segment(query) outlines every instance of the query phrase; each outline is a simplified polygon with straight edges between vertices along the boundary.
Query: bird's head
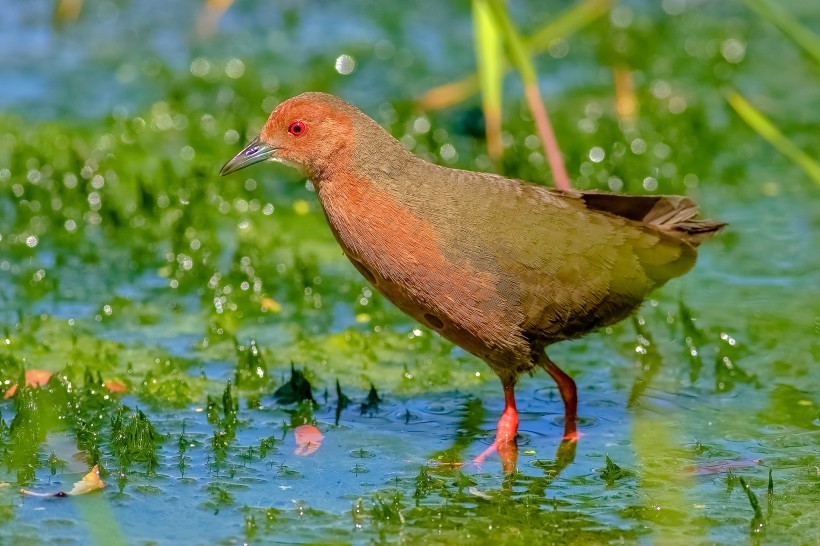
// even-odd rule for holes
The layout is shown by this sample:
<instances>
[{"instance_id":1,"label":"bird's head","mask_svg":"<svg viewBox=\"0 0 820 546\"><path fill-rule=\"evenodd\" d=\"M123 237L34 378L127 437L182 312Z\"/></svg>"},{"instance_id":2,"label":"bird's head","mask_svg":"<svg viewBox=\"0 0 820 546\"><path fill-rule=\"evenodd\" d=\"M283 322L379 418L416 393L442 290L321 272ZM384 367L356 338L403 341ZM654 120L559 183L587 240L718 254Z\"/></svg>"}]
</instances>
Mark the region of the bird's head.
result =
<instances>
[{"instance_id":1,"label":"bird's head","mask_svg":"<svg viewBox=\"0 0 820 546\"><path fill-rule=\"evenodd\" d=\"M238 154L222 167L219 175L226 175L256 163L266 160L275 161L299 168L313 178L326 175L345 164L351 156L355 135L353 121L359 111L347 103L333 96L321 93L305 93L284 101L273 111L258 136L254 139Z\"/></svg>"}]
</instances>

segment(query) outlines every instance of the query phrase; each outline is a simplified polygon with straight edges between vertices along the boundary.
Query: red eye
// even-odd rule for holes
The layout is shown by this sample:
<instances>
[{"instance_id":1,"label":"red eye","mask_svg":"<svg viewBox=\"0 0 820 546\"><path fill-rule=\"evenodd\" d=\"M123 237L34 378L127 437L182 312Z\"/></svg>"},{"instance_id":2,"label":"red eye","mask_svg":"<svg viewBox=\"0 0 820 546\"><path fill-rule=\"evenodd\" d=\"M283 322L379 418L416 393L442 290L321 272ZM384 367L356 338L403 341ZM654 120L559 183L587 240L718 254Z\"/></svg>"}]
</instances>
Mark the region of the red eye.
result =
<instances>
[{"instance_id":1,"label":"red eye","mask_svg":"<svg viewBox=\"0 0 820 546\"><path fill-rule=\"evenodd\" d=\"M289 127L288 132L295 136L300 136L304 133L306 129L305 124L301 121L294 121Z\"/></svg>"}]
</instances>

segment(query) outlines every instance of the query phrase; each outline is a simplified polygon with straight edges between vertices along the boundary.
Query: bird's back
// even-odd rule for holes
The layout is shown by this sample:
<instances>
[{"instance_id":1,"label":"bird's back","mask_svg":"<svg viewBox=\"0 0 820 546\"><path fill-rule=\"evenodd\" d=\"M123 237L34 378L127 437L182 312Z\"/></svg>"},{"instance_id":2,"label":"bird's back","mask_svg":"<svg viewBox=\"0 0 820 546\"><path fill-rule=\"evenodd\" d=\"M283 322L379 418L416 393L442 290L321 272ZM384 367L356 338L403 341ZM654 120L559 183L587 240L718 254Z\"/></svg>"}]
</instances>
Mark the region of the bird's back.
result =
<instances>
[{"instance_id":1,"label":"bird's back","mask_svg":"<svg viewBox=\"0 0 820 546\"><path fill-rule=\"evenodd\" d=\"M489 174L442 168L419 160L413 167L414 179L402 181L402 171L392 169L386 183L412 212L434 226L447 259L458 266L496 279L497 301L506 308L498 311L511 319L517 317L521 334L546 344L577 336L622 319L635 309L651 290L688 271L695 264L697 244L723 224L693 220L697 207L686 197L628 196L591 192L562 192Z\"/></svg>"}]
</instances>

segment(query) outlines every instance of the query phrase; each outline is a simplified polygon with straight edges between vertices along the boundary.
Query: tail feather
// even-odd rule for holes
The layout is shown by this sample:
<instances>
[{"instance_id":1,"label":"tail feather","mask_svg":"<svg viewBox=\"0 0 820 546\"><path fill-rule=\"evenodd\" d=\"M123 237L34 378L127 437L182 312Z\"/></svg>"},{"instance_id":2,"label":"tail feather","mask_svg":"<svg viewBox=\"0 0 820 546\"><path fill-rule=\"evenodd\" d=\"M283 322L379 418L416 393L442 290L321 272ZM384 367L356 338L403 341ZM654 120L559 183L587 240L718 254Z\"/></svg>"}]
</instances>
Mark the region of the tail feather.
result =
<instances>
[{"instance_id":1,"label":"tail feather","mask_svg":"<svg viewBox=\"0 0 820 546\"><path fill-rule=\"evenodd\" d=\"M673 226L673 229L684 234L683 238L692 244L697 246L728 224L723 222L710 220L695 220L691 221L682 222Z\"/></svg>"},{"instance_id":2,"label":"tail feather","mask_svg":"<svg viewBox=\"0 0 820 546\"><path fill-rule=\"evenodd\" d=\"M581 197L589 208L613 214L654 227L688 242L696 247L727 224L717 221L695 219L698 209L696 203L687 197L679 196L631 196L590 191L581 193Z\"/></svg>"}]
</instances>

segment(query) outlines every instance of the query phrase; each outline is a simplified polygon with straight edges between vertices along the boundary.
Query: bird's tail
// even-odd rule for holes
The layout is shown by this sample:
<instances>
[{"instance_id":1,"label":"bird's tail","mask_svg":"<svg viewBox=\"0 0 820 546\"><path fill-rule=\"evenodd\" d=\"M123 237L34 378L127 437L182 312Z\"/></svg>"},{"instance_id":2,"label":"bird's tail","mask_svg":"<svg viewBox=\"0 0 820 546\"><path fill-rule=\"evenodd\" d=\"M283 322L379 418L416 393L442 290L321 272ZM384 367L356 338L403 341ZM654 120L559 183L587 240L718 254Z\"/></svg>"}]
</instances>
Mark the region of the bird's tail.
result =
<instances>
[{"instance_id":1,"label":"bird's tail","mask_svg":"<svg viewBox=\"0 0 820 546\"><path fill-rule=\"evenodd\" d=\"M727 224L719 221L695 219L699 208L690 198L679 196L632 196L595 192L582 192L582 198L589 208L613 214L649 225L686 241L695 246L707 239Z\"/></svg>"},{"instance_id":2,"label":"bird's tail","mask_svg":"<svg viewBox=\"0 0 820 546\"><path fill-rule=\"evenodd\" d=\"M698 208L695 202L686 197L674 196L661 196L643 219L644 223L654 226L677 235L688 242L697 246L728 224L719 221L696 219Z\"/></svg>"}]
</instances>

